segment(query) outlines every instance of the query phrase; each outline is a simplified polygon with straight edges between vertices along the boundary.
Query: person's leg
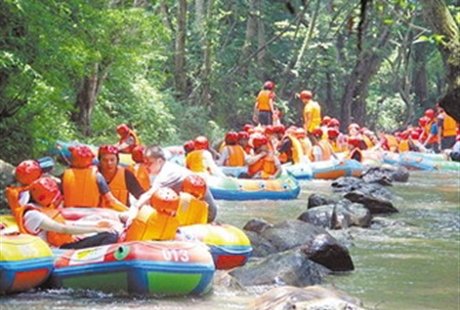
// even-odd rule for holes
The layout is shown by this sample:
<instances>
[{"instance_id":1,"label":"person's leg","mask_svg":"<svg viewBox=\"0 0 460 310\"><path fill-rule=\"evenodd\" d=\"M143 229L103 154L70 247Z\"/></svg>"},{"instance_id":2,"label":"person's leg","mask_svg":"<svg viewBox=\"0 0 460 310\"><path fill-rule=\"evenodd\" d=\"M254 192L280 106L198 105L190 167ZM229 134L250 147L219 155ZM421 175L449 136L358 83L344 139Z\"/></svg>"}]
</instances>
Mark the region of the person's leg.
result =
<instances>
[{"instance_id":1,"label":"person's leg","mask_svg":"<svg viewBox=\"0 0 460 310\"><path fill-rule=\"evenodd\" d=\"M115 233L103 232L105 233L101 233L70 243L65 244L59 248L63 249L78 249L98 246L116 243L118 240L118 235L119 234Z\"/></svg>"},{"instance_id":2,"label":"person's leg","mask_svg":"<svg viewBox=\"0 0 460 310\"><path fill-rule=\"evenodd\" d=\"M217 205L209 189L207 189L204 199L208 204L208 223L214 221L217 215Z\"/></svg>"}]
</instances>

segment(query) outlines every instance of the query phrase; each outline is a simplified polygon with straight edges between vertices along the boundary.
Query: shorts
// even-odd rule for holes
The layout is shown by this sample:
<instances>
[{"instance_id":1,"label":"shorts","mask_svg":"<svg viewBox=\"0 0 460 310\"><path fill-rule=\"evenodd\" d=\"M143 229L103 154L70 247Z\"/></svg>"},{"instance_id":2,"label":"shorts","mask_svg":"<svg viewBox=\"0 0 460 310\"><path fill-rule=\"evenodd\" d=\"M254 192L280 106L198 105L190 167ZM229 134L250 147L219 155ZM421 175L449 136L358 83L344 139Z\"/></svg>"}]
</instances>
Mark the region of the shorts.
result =
<instances>
[{"instance_id":1,"label":"shorts","mask_svg":"<svg viewBox=\"0 0 460 310\"><path fill-rule=\"evenodd\" d=\"M272 125L273 121L272 116L272 112L270 111L259 111L258 118L260 125Z\"/></svg>"}]
</instances>

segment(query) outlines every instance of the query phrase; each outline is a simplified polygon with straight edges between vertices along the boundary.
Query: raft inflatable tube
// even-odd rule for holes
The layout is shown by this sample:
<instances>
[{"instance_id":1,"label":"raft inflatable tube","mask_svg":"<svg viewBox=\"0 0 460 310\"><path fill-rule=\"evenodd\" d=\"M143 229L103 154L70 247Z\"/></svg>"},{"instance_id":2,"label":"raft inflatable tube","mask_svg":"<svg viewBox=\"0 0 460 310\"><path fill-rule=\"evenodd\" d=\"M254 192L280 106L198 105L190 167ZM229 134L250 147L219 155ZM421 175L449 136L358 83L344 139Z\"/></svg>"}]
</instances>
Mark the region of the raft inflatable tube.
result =
<instances>
[{"instance_id":1,"label":"raft inflatable tube","mask_svg":"<svg viewBox=\"0 0 460 310\"><path fill-rule=\"evenodd\" d=\"M251 255L253 250L249 239L243 231L233 226L226 224L213 224L198 224L180 227L178 233L178 238L185 238L191 240L197 240L205 243L209 248L215 264L216 269L229 269L244 265Z\"/></svg>"},{"instance_id":2,"label":"raft inflatable tube","mask_svg":"<svg viewBox=\"0 0 460 310\"><path fill-rule=\"evenodd\" d=\"M306 163L302 163L290 165L285 166L286 170L293 176L297 179L322 179L333 180L345 176L355 176L357 177L361 175L365 167L360 163L354 160L345 159L343 160L335 160L322 161Z\"/></svg>"},{"instance_id":3,"label":"raft inflatable tube","mask_svg":"<svg viewBox=\"0 0 460 310\"><path fill-rule=\"evenodd\" d=\"M414 152L404 152L399 155L399 164L409 169L413 170L434 171L438 170L449 171L460 171L460 162L451 161L443 160L434 160L430 158L427 154Z\"/></svg>"},{"instance_id":4,"label":"raft inflatable tube","mask_svg":"<svg viewBox=\"0 0 460 310\"><path fill-rule=\"evenodd\" d=\"M53 264L54 260L52 251L46 243L39 237L30 235L29 234L0 234L0 294L8 294L24 292L40 285L49 277L53 269Z\"/></svg>"},{"instance_id":5,"label":"raft inflatable tube","mask_svg":"<svg viewBox=\"0 0 460 310\"><path fill-rule=\"evenodd\" d=\"M399 153L392 152L388 151L384 151L382 154L382 161L385 163L393 165L398 165L400 160L399 155Z\"/></svg>"},{"instance_id":6,"label":"raft inflatable tube","mask_svg":"<svg viewBox=\"0 0 460 310\"><path fill-rule=\"evenodd\" d=\"M15 219L13 215L9 214L3 214L5 215L0 215L0 235L5 235L15 233L19 233L19 229Z\"/></svg>"},{"instance_id":7,"label":"raft inflatable tube","mask_svg":"<svg viewBox=\"0 0 460 310\"><path fill-rule=\"evenodd\" d=\"M126 292L130 294L170 296L195 295L201 295L210 291L215 270L213 259L205 244L197 242L169 241L134 241L122 243L74 250L54 250L56 258L54 269L51 275L49 283L52 287L80 289L88 289L112 293Z\"/></svg>"},{"instance_id":8,"label":"raft inflatable tube","mask_svg":"<svg viewBox=\"0 0 460 310\"><path fill-rule=\"evenodd\" d=\"M84 145L88 146L91 150L94 155L95 155L95 159L93 160L93 164L98 164L97 155L99 147L78 142L79 141L71 141L67 142L58 140L50 151L52 155L57 155L62 157L65 161L70 162L71 154L68 148L72 146ZM119 156L120 160L119 164L126 167L134 164L134 162L131 157L131 154L120 153Z\"/></svg>"},{"instance_id":9,"label":"raft inflatable tube","mask_svg":"<svg viewBox=\"0 0 460 310\"><path fill-rule=\"evenodd\" d=\"M282 200L296 199L300 193L300 186L297 180L291 176L285 171L276 179L240 179L232 177L226 177L206 176L208 186L212 194L215 199L228 200Z\"/></svg>"}]
</instances>

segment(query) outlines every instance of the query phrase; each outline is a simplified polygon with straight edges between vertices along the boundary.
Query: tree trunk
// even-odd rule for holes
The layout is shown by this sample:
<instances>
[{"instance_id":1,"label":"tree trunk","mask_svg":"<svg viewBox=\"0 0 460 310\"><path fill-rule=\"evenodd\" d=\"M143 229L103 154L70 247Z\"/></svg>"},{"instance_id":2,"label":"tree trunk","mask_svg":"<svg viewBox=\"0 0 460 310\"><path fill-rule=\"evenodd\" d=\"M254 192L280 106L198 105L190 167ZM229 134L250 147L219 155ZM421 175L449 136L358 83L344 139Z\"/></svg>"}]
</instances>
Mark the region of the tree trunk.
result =
<instances>
[{"instance_id":1,"label":"tree trunk","mask_svg":"<svg viewBox=\"0 0 460 310\"><path fill-rule=\"evenodd\" d=\"M246 31L245 40L242 51L242 58L243 60L248 58L251 54L253 49L253 44L252 39L256 36L257 30L257 24L255 16L256 12L257 4L257 0L251 0L248 15L247 14L248 17L246 25Z\"/></svg>"},{"instance_id":2,"label":"tree trunk","mask_svg":"<svg viewBox=\"0 0 460 310\"><path fill-rule=\"evenodd\" d=\"M203 54L203 67L201 77L203 87L202 88L201 103L207 107L210 103L211 96L210 85L210 78L212 62L212 49L211 38L208 36L206 36L206 32L210 33L209 28L209 24L205 21L210 19L212 15L213 7L213 0L208 0L206 11L206 18L204 19L203 30L204 49Z\"/></svg>"},{"instance_id":3,"label":"tree trunk","mask_svg":"<svg viewBox=\"0 0 460 310\"><path fill-rule=\"evenodd\" d=\"M412 70L412 86L411 84L412 91L415 95L415 102L421 107L427 107L428 103L427 75L426 70L426 54L427 52L424 44L414 44L412 50L412 61L413 65Z\"/></svg>"},{"instance_id":4,"label":"tree trunk","mask_svg":"<svg viewBox=\"0 0 460 310\"><path fill-rule=\"evenodd\" d=\"M263 20L260 15L257 21L257 41L258 49L262 48L260 47L265 47L257 54L257 59L259 67L263 67L264 65L264 61L266 53L266 48L265 29ZM257 10L260 12L264 12L263 3L264 2L260 0L256 0L257 2ZM260 77L261 79L265 79L265 77ZM261 72L264 70L260 70Z\"/></svg>"},{"instance_id":5,"label":"tree trunk","mask_svg":"<svg viewBox=\"0 0 460 310\"><path fill-rule=\"evenodd\" d=\"M383 60L384 49L390 38L390 28L386 27L380 35L378 42L375 46L363 49L358 56L353 70L348 79L341 102L341 113L342 127L346 128L351 122L355 122L361 125L365 124L365 109L367 92L372 76L376 74Z\"/></svg>"},{"instance_id":6,"label":"tree trunk","mask_svg":"<svg viewBox=\"0 0 460 310\"><path fill-rule=\"evenodd\" d=\"M443 40L437 46L442 56L445 68L445 94L439 102L442 108L458 122L460 122L460 110L459 106L460 100L460 42L458 26L443 0L420 0L423 14L435 33L443 36Z\"/></svg>"},{"instance_id":7,"label":"tree trunk","mask_svg":"<svg viewBox=\"0 0 460 310\"><path fill-rule=\"evenodd\" d=\"M175 50L174 65L174 75L175 87L180 97L184 97L186 95L185 60L185 50L186 34L187 12L187 0L179 0L178 8L177 21L177 29Z\"/></svg>"},{"instance_id":8,"label":"tree trunk","mask_svg":"<svg viewBox=\"0 0 460 310\"><path fill-rule=\"evenodd\" d=\"M84 77L78 90L75 105L76 111L72 113L71 118L77 125L84 136L90 136L92 132L91 125L91 116L100 90L103 83L107 77L110 65L102 70L101 71L100 64L95 64L93 71L90 75Z\"/></svg>"}]
</instances>

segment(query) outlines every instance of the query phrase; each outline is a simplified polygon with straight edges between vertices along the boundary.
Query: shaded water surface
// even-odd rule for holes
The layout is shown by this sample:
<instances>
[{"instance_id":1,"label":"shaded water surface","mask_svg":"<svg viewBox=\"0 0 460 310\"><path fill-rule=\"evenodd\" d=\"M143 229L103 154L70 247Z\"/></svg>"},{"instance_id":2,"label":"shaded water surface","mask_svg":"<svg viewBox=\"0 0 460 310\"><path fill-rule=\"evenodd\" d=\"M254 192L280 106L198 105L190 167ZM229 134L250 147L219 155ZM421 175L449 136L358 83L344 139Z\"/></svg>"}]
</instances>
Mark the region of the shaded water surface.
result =
<instances>
[{"instance_id":1,"label":"shaded water surface","mask_svg":"<svg viewBox=\"0 0 460 310\"><path fill-rule=\"evenodd\" d=\"M366 307L370 309L388 309L425 310L434 309L451 310L460 309L460 266L460 175L453 173L413 172L408 183L395 185L390 189L398 196L393 202L400 212L379 220L380 225L376 225L369 229L352 228L346 231L332 232L348 246L356 268L354 272L343 275L327 276L324 285L337 288L363 300ZM209 295L198 297L168 298L137 298L120 295L103 294L98 292L77 292L70 290L55 290L26 293L13 296L2 296L0 300L0 309L108 309L112 310L125 309L162 309L166 310L187 309L218 310L235 309L249 309L249 302L264 289L256 288L249 291L243 291L216 285ZM302 183L302 192L299 200L289 201L261 201L239 202L220 201L219 220L241 228L250 218L262 218L273 223L296 217L307 208L307 197L313 193L332 194L329 181L307 181Z\"/></svg>"}]
</instances>

